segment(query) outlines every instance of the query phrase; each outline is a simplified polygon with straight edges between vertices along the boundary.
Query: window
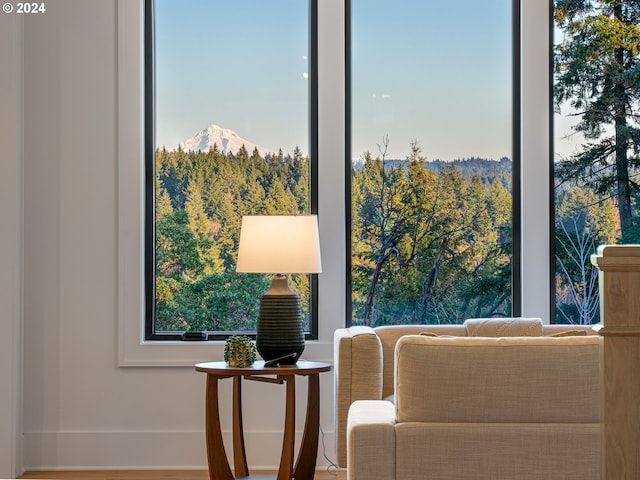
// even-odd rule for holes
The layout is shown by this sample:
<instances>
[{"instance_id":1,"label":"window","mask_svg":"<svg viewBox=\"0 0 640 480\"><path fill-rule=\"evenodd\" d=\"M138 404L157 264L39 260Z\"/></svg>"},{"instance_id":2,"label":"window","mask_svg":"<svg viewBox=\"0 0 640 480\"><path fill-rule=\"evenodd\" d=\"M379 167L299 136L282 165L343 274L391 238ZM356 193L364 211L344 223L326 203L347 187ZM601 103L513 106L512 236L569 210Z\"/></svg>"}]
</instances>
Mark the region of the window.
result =
<instances>
[{"instance_id":1,"label":"window","mask_svg":"<svg viewBox=\"0 0 640 480\"><path fill-rule=\"evenodd\" d=\"M521 76L514 68L514 98L519 100L520 113L514 116L514 171L519 165L520 173L514 172L513 192L514 211L519 214L513 216L513 314L541 317L548 324L553 298L550 279L554 278L549 249L551 203L550 130L550 5L545 0L524 1L519 5L521 20L513 25L521 30L512 38L518 46L514 52L514 58L521 50ZM122 367L190 366L214 355L221 359L223 342L192 344L181 342L146 341L144 249L144 181L139 160L144 157L142 133L144 92L142 75L145 2L118 0L118 103L117 107L118 155L118 365ZM317 341L307 342L304 355L311 360L329 361L333 354L332 332L350 321L351 307L344 293L349 290L345 245L350 246L351 231L345 230L347 213L351 211L350 198L346 188L351 170L344 160L352 156L347 137L350 101L346 101L345 67L349 64L345 43L350 37L337 34L348 21L349 11L342 2L318 2L319 93L318 128L318 206L324 271L318 278L320 294L318 305L320 323ZM520 116L522 133L517 135Z\"/></svg>"},{"instance_id":2,"label":"window","mask_svg":"<svg viewBox=\"0 0 640 480\"><path fill-rule=\"evenodd\" d=\"M554 5L554 114L555 260L555 319L557 323L588 324L600 322L597 269L591 265L590 258L599 244L640 243L639 190L637 180L639 172L640 155L640 12L636 1L612 0L577 2L555 0Z\"/></svg>"},{"instance_id":3,"label":"window","mask_svg":"<svg viewBox=\"0 0 640 480\"><path fill-rule=\"evenodd\" d=\"M349 0L350 31L347 35L350 75L347 80L349 137L347 150L350 185L350 251L347 256L350 296L347 314L353 324L377 325L416 323L459 323L470 317L519 315L519 270L518 218L512 218L518 204L519 128L518 53L519 2L508 0L445 2L426 0Z\"/></svg>"},{"instance_id":4,"label":"window","mask_svg":"<svg viewBox=\"0 0 640 480\"><path fill-rule=\"evenodd\" d=\"M292 214L317 213L316 175L317 157L316 0L182 0L146 0L145 5L145 278L146 340L177 340L185 330L206 331L209 339L223 338L231 333L254 333L260 295L268 288L268 279L261 275L235 273L235 265L241 217L246 214ZM317 338L316 277L302 275L292 278L293 288L301 295L307 338Z\"/></svg>"}]
</instances>

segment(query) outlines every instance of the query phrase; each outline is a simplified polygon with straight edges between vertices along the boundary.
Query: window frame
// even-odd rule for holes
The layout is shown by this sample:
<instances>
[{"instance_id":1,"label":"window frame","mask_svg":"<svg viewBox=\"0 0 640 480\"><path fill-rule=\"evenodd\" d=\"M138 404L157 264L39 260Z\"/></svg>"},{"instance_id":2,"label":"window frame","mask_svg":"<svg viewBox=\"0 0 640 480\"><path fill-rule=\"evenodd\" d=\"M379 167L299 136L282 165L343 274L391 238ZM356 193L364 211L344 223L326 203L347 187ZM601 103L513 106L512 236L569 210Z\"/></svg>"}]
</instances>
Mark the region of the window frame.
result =
<instances>
[{"instance_id":1,"label":"window frame","mask_svg":"<svg viewBox=\"0 0 640 480\"><path fill-rule=\"evenodd\" d=\"M117 166L116 220L117 280L116 290L117 313L114 322L115 351L114 364L121 368L193 367L195 363L223 357L224 342L144 341L143 202L143 0L116 0L117 10L117 141L115 154ZM319 340L307 342L304 355L308 360L333 361L333 330L345 327L345 242L350 234L345 227L345 81L345 29L336 27L345 23L345 0L324 0L318 4L318 117L319 181L320 238L323 257L323 273L319 275ZM539 317L547 324L550 309L549 212L550 93L549 0L521 1L521 108L522 202L521 207L522 315Z\"/></svg>"},{"instance_id":2,"label":"window frame","mask_svg":"<svg viewBox=\"0 0 640 480\"><path fill-rule=\"evenodd\" d=\"M512 316L522 316L522 262L521 258L522 250L521 232L522 226L521 208L522 196L522 143L522 122L521 99L522 85L521 81L522 63L521 0L511 0L512 11L511 20L512 42L512 125L511 133L512 151L511 155L512 163L512 285L511 290ZM345 131L345 190L346 244L345 250L346 274L346 326L351 326L353 319L352 294L352 213L351 170L352 146L351 142L352 106L351 92L352 88L351 67L351 49L352 35L351 26L352 12L351 8L352 0L345 0L345 61L346 65L345 80L345 94L346 98L345 111L346 126Z\"/></svg>"},{"instance_id":3,"label":"window frame","mask_svg":"<svg viewBox=\"0 0 640 480\"><path fill-rule=\"evenodd\" d=\"M143 30L144 72L144 241L144 339L148 341L183 341L182 332L174 332L156 331L155 324L155 153L155 39L154 8L155 0L144 0L144 26ZM308 2L309 16L308 20L309 42L308 50L309 66L308 103L310 180L310 213L318 215L318 0L300 0ZM305 340L318 340L318 274L310 274L310 288L309 331L305 332ZM215 331L207 333L207 340L224 340L232 335L240 334L255 338L256 331Z\"/></svg>"}]
</instances>

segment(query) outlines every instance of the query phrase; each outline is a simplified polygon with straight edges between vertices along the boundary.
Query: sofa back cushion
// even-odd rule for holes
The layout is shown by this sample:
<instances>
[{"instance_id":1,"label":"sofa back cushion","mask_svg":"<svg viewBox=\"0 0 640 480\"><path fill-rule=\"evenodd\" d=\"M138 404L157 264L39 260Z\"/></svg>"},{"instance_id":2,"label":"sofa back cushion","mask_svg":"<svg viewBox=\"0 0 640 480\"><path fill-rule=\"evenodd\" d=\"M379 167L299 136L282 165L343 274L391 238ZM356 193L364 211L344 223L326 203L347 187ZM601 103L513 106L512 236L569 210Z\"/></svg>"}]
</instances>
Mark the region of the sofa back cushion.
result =
<instances>
[{"instance_id":1,"label":"sofa back cushion","mask_svg":"<svg viewBox=\"0 0 640 480\"><path fill-rule=\"evenodd\" d=\"M379 338L382 346L383 366L383 379L382 398L387 398L394 394L394 354L397 341L402 337L408 335L417 335L427 331L437 335L445 335L466 336L466 330L464 326L460 324L443 324L441 325L396 325L376 327L374 330Z\"/></svg>"},{"instance_id":2,"label":"sofa back cushion","mask_svg":"<svg viewBox=\"0 0 640 480\"><path fill-rule=\"evenodd\" d=\"M479 318L466 320L464 324L467 331L467 336L494 337L517 336L543 336L543 324L541 318L532 318L514 317L512 318Z\"/></svg>"},{"instance_id":3,"label":"sofa back cushion","mask_svg":"<svg viewBox=\"0 0 640 480\"><path fill-rule=\"evenodd\" d=\"M399 340L396 349L396 381L395 401L398 422L453 422L590 423L599 421L599 338L594 336L568 337L519 337L497 338L405 336Z\"/></svg>"},{"instance_id":4,"label":"sofa back cushion","mask_svg":"<svg viewBox=\"0 0 640 480\"><path fill-rule=\"evenodd\" d=\"M599 331L599 325L578 325L556 324L545 324L543 327L543 335L552 336L568 336L570 333L572 336L587 335L599 336L598 329Z\"/></svg>"}]
</instances>

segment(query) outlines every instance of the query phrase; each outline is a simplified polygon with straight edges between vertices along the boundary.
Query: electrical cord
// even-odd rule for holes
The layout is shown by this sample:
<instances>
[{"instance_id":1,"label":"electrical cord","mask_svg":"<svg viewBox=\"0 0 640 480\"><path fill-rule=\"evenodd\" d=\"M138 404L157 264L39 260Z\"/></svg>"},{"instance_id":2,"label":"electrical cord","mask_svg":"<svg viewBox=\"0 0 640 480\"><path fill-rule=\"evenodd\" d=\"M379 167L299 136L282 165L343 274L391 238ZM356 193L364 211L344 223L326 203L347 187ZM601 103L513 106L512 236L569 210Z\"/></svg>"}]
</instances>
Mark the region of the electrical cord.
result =
<instances>
[{"instance_id":1,"label":"electrical cord","mask_svg":"<svg viewBox=\"0 0 640 480\"><path fill-rule=\"evenodd\" d=\"M322 447L322 453L324 458L329 464L327 467L326 471L332 475L337 476L340 469L338 465L329 458L326 453L325 444L325 437L324 432L320 424L321 439Z\"/></svg>"}]
</instances>

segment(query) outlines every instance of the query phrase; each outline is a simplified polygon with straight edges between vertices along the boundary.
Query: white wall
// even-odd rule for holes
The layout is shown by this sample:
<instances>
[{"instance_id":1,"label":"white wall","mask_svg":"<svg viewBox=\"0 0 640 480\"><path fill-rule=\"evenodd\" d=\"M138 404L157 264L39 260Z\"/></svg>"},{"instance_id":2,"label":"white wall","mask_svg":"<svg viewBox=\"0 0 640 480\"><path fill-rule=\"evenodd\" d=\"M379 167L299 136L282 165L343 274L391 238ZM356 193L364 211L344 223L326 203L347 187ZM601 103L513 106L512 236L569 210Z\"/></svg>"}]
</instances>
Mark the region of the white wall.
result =
<instances>
[{"instance_id":1,"label":"white wall","mask_svg":"<svg viewBox=\"0 0 640 480\"><path fill-rule=\"evenodd\" d=\"M121 296L130 286L120 286L123 249L120 212L140 207L137 201L120 205L119 184L122 179L122 109L118 67L118 8L137 0L49 0L46 14L24 17L24 43L19 42L19 22L15 17L1 16L2 66L9 65L0 113L2 156L0 183L3 228L0 234L0 261L10 269L0 271L0 301L9 306L10 336L0 336L1 365L0 370L0 477L19 469L21 445L24 468L204 468L204 378L189 367L119 367ZM320 5L320 187L336 193L320 197L320 221L324 272L320 278L320 340L304 355L313 360L329 360L332 331L344 323L344 167L343 0L321 0ZM284 394L280 386L251 382L245 388L245 422L250 466L276 467L280 445ZM322 375L321 423L325 431L327 451L332 458L332 375ZM525 121L546 129L546 98L542 92L523 113ZM540 150L522 155L534 171L543 172L546 137L539 139ZM533 212L532 227L541 233L546 228L544 205ZM547 315L543 297L523 313ZM23 391L20 387L20 329L24 329ZM222 404L224 431L230 432L230 404ZM546 27L527 26L541 34L540 50L546 52ZM544 245L531 244L525 255L544 256ZM221 359L221 347L211 346L211 359ZM300 418L306 388L298 388ZM4 109L5 98L17 101L8 111ZM20 424L22 407L24 438L19 440ZM535 277L524 286L540 284ZM531 72L542 82L544 74ZM24 252L23 271L18 260ZM24 301L20 301L22 278ZM24 187L19 179L24 169ZM225 385L222 396L231 393ZM140 159L131 156L132 166Z\"/></svg>"},{"instance_id":2,"label":"white wall","mask_svg":"<svg viewBox=\"0 0 640 480\"><path fill-rule=\"evenodd\" d=\"M22 202L21 97L21 45L22 23L18 16L0 14L0 61L2 65L0 76L0 262L0 323L2 330L0 337L0 478L14 477L21 468L20 435L21 429L21 332L22 310L21 305L22 279Z\"/></svg>"}]
</instances>

